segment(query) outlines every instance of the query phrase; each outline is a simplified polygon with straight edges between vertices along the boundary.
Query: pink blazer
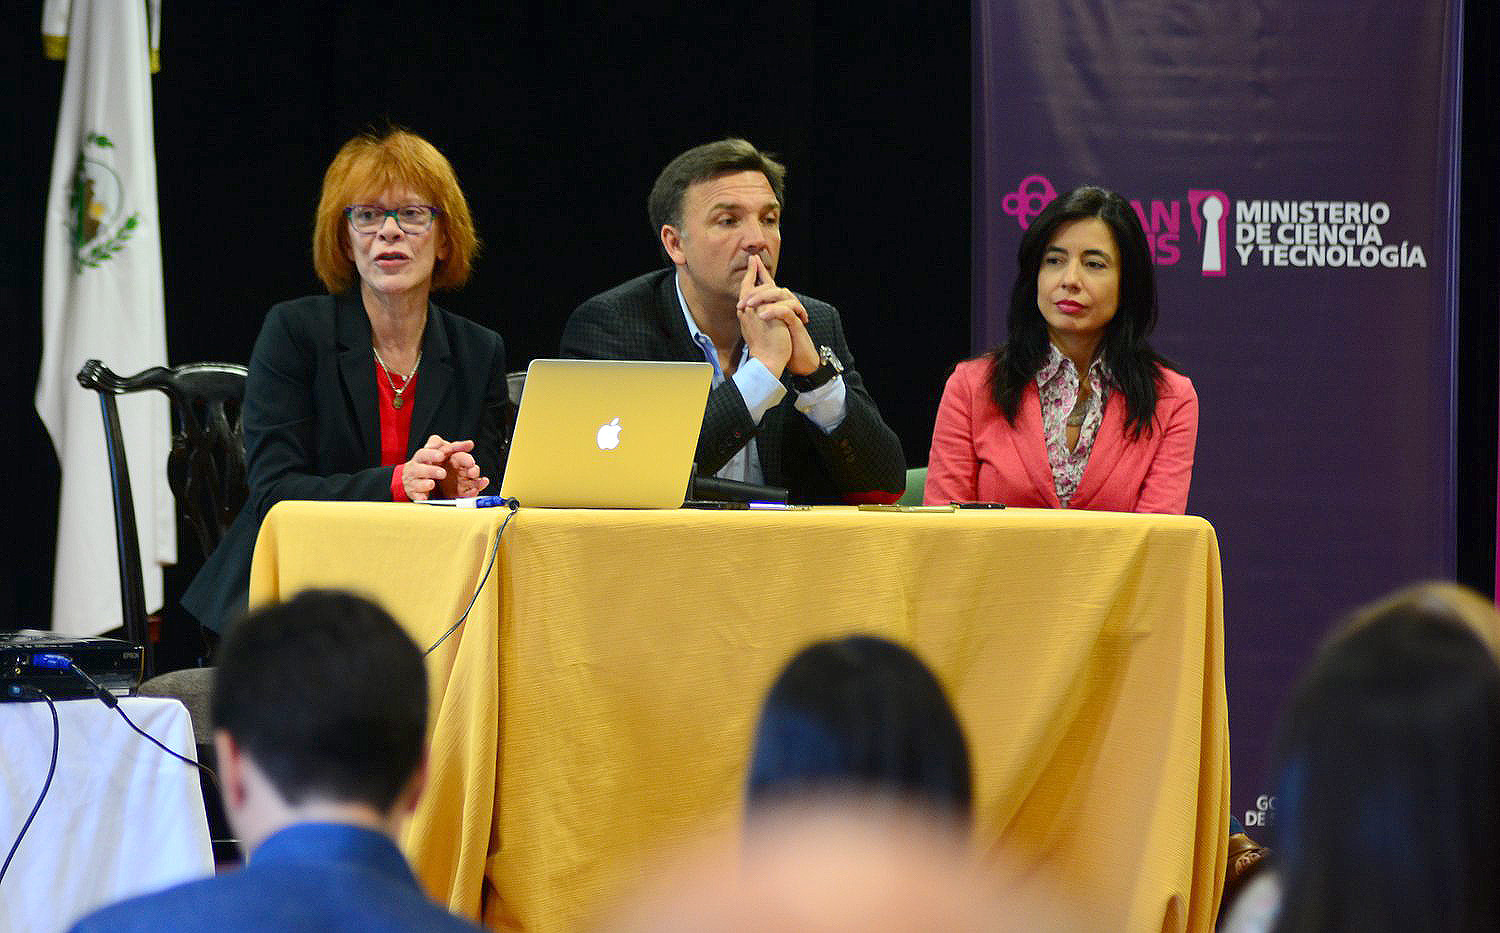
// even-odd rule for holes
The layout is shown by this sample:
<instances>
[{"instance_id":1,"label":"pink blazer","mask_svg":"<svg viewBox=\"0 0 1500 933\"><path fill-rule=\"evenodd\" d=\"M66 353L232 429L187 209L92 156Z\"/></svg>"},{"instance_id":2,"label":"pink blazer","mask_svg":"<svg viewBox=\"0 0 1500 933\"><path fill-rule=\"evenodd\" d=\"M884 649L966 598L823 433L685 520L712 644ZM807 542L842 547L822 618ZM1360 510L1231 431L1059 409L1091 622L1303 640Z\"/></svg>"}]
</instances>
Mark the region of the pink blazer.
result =
<instances>
[{"instance_id":1,"label":"pink blazer","mask_svg":"<svg viewBox=\"0 0 1500 933\"><path fill-rule=\"evenodd\" d=\"M1039 394L1034 383L1028 385L1013 426L995 405L989 382L993 362L986 357L960 364L948 381L939 407L930 450L924 501L930 504L964 501L1002 502L1015 507L1060 508L1045 444ZM1069 507L1077 509L1184 514L1186 510L1197 434L1198 400L1190 379L1165 368L1151 432L1132 442L1125 437L1125 400L1119 391L1110 394L1090 457Z\"/></svg>"}]
</instances>

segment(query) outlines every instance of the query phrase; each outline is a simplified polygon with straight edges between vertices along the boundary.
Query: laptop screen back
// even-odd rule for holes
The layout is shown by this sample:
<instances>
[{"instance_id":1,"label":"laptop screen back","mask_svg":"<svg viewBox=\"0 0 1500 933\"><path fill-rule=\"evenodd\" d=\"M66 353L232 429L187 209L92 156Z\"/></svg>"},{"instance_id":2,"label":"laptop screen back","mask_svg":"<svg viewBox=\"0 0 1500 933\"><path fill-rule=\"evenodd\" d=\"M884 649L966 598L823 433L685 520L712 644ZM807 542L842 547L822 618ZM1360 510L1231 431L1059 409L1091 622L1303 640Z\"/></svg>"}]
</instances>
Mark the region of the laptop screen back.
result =
<instances>
[{"instance_id":1,"label":"laptop screen back","mask_svg":"<svg viewBox=\"0 0 1500 933\"><path fill-rule=\"evenodd\" d=\"M636 361L536 360L529 367L500 494L517 499L522 507L677 508L684 501L712 377L712 367L705 363Z\"/></svg>"}]
</instances>

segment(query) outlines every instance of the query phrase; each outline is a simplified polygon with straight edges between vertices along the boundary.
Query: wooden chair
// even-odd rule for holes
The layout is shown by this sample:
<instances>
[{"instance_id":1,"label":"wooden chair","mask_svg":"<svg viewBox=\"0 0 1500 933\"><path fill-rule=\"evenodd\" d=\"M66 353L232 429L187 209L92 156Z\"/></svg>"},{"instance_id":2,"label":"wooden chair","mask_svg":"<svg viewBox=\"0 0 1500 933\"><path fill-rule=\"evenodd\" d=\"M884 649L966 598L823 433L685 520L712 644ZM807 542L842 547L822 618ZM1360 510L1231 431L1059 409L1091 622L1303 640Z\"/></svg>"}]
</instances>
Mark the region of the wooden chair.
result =
<instances>
[{"instance_id":1,"label":"wooden chair","mask_svg":"<svg viewBox=\"0 0 1500 933\"><path fill-rule=\"evenodd\" d=\"M146 679L139 687L140 695L178 698L189 710L200 762L212 767L215 763L209 709L214 669L210 667L187 668L156 676L153 638L145 606L139 542L125 450L115 396L149 389L165 393L171 401L174 426L168 462L168 479L176 504L180 525L191 527L205 557L217 546L249 495L240 415L248 368L238 364L205 362L147 369L131 377L121 377L97 360L87 360L77 377L81 385L99 394L111 480L124 629L128 640L142 644ZM231 865L239 859L238 845L225 818L218 790L200 775L216 864Z\"/></svg>"},{"instance_id":2,"label":"wooden chair","mask_svg":"<svg viewBox=\"0 0 1500 933\"><path fill-rule=\"evenodd\" d=\"M244 504L248 493L240 412L247 373L246 366L228 363L195 363L172 367L153 367L128 378L118 376L98 360L88 360L78 374L79 384L99 394L111 480L123 618L126 639L144 645L147 679L156 674L152 639L145 604L138 535L125 451L116 402L117 395L149 390L162 392L171 399L174 425L167 475L181 521L192 528L205 557L213 551Z\"/></svg>"}]
</instances>

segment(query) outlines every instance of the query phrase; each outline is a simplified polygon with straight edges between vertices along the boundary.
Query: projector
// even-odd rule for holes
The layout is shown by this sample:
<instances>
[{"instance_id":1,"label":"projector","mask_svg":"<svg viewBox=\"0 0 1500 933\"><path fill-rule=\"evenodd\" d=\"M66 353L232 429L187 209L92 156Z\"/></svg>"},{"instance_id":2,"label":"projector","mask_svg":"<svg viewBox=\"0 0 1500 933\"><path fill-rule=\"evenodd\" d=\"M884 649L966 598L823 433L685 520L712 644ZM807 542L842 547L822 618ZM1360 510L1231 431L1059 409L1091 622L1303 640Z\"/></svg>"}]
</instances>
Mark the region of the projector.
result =
<instances>
[{"instance_id":1,"label":"projector","mask_svg":"<svg viewBox=\"0 0 1500 933\"><path fill-rule=\"evenodd\" d=\"M49 669L35 659L41 655L61 656L70 659L108 691L118 696L130 696L139 684L143 673L144 655L141 646L117 639L90 637L71 637L43 631L20 630L0 633L0 701L35 699L35 695L21 688L32 687L55 700L93 697L94 693L84 680L68 669Z\"/></svg>"}]
</instances>

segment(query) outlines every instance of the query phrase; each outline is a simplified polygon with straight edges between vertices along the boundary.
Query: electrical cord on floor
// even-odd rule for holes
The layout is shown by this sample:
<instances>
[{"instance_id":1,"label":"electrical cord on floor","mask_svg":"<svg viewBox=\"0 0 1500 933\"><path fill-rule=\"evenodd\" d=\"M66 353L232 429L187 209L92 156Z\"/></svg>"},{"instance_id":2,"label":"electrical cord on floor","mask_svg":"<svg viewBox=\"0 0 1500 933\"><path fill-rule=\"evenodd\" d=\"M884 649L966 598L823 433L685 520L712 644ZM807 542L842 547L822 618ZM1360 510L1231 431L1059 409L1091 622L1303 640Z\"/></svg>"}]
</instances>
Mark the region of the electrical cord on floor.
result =
<instances>
[{"instance_id":1,"label":"electrical cord on floor","mask_svg":"<svg viewBox=\"0 0 1500 933\"><path fill-rule=\"evenodd\" d=\"M459 618L429 647L424 652L424 657L432 653L463 624L472 609L490 574L497 556L502 535L508 524L515 515L519 505L513 498L505 502L509 511L497 530L484 572L467 606Z\"/></svg>"}]
</instances>

